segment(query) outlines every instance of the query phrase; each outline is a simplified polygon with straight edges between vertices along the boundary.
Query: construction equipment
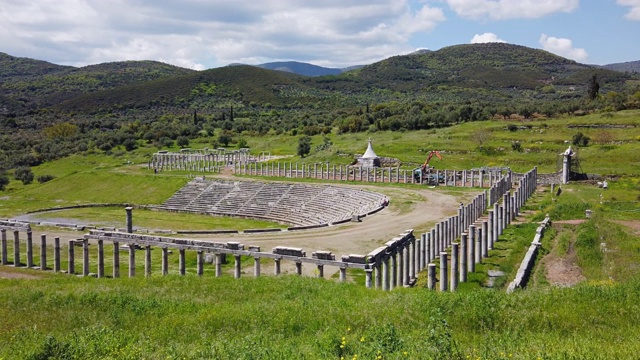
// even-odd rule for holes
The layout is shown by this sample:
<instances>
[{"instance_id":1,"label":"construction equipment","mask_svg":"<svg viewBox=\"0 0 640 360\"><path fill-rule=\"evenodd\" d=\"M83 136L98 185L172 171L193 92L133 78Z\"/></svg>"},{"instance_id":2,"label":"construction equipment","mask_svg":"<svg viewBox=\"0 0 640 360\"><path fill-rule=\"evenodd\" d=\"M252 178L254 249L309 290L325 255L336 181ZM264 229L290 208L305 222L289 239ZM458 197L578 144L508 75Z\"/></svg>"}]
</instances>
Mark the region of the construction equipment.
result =
<instances>
[{"instance_id":1,"label":"construction equipment","mask_svg":"<svg viewBox=\"0 0 640 360\"><path fill-rule=\"evenodd\" d=\"M432 169L429 165L429 161L433 158L434 155L438 157L442 161L442 157L439 151L435 150L429 151L429 153L424 163L421 167L414 169L414 179L416 183L426 183L432 186L437 186L440 182L444 182L444 178L440 179L437 175L432 173Z\"/></svg>"}]
</instances>

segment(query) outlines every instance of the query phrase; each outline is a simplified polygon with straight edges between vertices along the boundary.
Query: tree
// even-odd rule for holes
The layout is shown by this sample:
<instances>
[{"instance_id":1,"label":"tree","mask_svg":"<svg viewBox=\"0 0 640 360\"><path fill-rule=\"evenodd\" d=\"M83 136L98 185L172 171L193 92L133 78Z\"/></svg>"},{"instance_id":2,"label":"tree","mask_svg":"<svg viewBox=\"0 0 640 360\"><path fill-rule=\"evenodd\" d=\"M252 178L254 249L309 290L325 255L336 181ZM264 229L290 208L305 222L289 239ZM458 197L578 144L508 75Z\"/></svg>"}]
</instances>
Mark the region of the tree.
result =
<instances>
[{"instance_id":1,"label":"tree","mask_svg":"<svg viewBox=\"0 0 640 360\"><path fill-rule=\"evenodd\" d=\"M10 181L7 175L3 173L0 173L0 191L4 190L7 184L8 185Z\"/></svg>"},{"instance_id":2,"label":"tree","mask_svg":"<svg viewBox=\"0 0 640 360\"><path fill-rule=\"evenodd\" d=\"M189 146L189 139L185 136L181 136L176 139L176 142L179 147L184 147L182 148Z\"/></svg>"},{"instance_id":3,"label":"tree","mask_svg":"<svg viewBox=\"0 0 640 360\"><path fill-rule=\"evenodd\" d=\"M580 146L585 147L587 146L590 140L591 139L583 134L584 133L579 132L573 136L572 140L572 144L576 146Z\"/></svg>"},{"instance_id":4,"label":"tree","mask_svg":"<svg viewBox=\"0 0 640 360\"><path fill-rule=\"evenodd\" d=\"M600 86L597 80L597 74L594 74L591 78L589 82L588 89L588 95L589 99L594 100L598 97L599 91Z\"/></svg>"},{"instance_id":5,"label":"tree","mask_svg":"<svg viewBox=\"0 0 640 360\"><path fill-rule=\"evenodd\" d=\"M31 183L34 179L34 175L30 167L26 166L22 166L24 167L17 167L14 173L14 178L23 182L23 184L27 185Z\"/></svg>"},{"instance_id":6,"label":"tree","mask_svg":"<svg viewBox=\"0 0 640 360\"><path fill-rule=\"evenodd\" d=\"M476 131L471 135L471 139L480 146L491 140L493 136L492 136L491 132L485 129L480 129Z\"/></svg>"},{"instance_id":7,"label":"tree","mask_svg":"<svg viewBox=\"0 0 640 360\"><path fill-rule=\"evenodd\" d=\"M127 138L129 139L124 140L122 144L125 147L126 151L132 151L138 148L137 142L136 140L132 138Z\"/></svg>"},{"instance_id":8,"label":"tree","mask_svg":"<svg viewBox=\"0 0 640 360\"><path fill-rule=\"evenodd\" d=\"M247 143L246 139L242 138L240 138L237 143L237 147L240 148L246 148L248 147L248 143Z\"/></svg>"},{"instance_id":9,"label":"tree","mask_svg":"<svg viewBox=\"0 0 640 360\"><path fill-rule=\"evenodd\" d=\"M230 133L226 131L224 131L218 136L218 140L217 141L224 146L227 147L230 142L232 141L232 137Z\"/></svg>"},{"instance_id":10,"label":"tree","mask_svg":"<svg viewBox=\"0 0 640 360\"><path fill-rule=\"evenodd\" d=\"M298 147L297 152L300 157L304 157L310 153L311 147L311 137L305 135L299 138Z\"/></svg>"}]
</instances>

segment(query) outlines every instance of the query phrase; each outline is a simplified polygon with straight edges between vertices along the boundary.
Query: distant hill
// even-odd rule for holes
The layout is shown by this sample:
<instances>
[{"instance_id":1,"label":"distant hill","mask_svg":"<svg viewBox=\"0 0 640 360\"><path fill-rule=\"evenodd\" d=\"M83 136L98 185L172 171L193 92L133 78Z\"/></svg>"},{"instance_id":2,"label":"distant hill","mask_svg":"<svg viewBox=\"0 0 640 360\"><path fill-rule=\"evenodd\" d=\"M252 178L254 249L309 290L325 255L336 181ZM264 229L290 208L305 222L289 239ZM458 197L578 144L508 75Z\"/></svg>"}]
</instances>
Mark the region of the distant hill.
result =
<instances>
[{"instance_id":1,"label":"distant hill","mask_svg":"<svg viewBox=\"0 0 640 360\"><path fill-rule=\"evenodd\" d=\"M291 61L284 62L273 62L257 65L259 68L281 71L289 72L305 76L309 76L313 77L315 76L334 75L339 74L343 72L343 70L338 68L329 68L301 62Z\"/></svg>"},{"instance_id":2,"label":"distant hill","mask_svg":"<svg viewBox=\"0 0 640 360\"><path fill-rule=\"evenodd\" d=\"M62 72L66 70L73 69L73 67L53 64L45 61L13 56L0 52L0 81L8 81L16 79L28 77L29 78Z\"/></svg>"},{"instance_id":3,"label":"distant hill","mask_svg":"<svg viewBox=\"0 0 640 360\"><path fill-rule=\"evenodd\" d=\"M631 72L640 73L640 60L636 61L627 62L619 63L609 64L602 66L602 67L607 69L622 72Z\"/></svg>"}]
</instances>

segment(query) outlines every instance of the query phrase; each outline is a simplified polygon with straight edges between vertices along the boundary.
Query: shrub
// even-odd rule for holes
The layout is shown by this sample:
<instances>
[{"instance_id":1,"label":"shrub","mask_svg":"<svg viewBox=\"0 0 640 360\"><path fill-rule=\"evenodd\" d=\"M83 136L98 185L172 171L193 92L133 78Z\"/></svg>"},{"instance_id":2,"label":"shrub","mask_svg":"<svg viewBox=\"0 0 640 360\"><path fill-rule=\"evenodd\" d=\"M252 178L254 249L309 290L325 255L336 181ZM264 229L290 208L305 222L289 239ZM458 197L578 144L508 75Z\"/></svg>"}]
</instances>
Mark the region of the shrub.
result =
<instances>
[{"instance_id":1,"label":"shrub","mask_svg":"<svg viewBox=\"0 0 640 360\"><path fill-rule=\"evenodd\" d=\"M180 147L185 147L189 146L189 139L185 136L179 136L176 140L177 145Z\"/></svg>"},{"instance_id":2,"label":"shrub","mask_svg":"<svg viewBox=\"0 0 640 360\"><path fill-rule=\"evenodd\" d=\"M572 140L572 144L576 146L586 147L588 144L590 140L591 139L580 132L578 132L573 136Z\"/></svg>"},{"instance_id":3,"label":"shrub","mask_svg":"<svg viewBox=\"0 0 640 360\"><path fill-rule=\"evenodd\" d=\"M32 183L34 178L34 175L30 167L22 166L24 167L20 167L16 168L14 175L15 179L18 180L22 181L25 185Z\"/></svg>"},{"instance_id":4,"label":"shrub","mask_svg":"<svg viewBox=\"0 0 640 360\"><path fill-rule=\"evenodd\" d=\"M517 141L511 143L512 150L513 150L517 152L522 152L522 146L521 142Z\"/></svg>"},{"instance_id":5,"label":"shrub","mask_svg":"<svg viewBox=\"0 0 640 360\"><path fill-rule=\"evenodd\" d=\"M0 176L0 191L4 190L7 184L8 185L10 181L7 175L3 173L1 173Z\"/></svg>"},{"instance_id":6,"label":"shrub","mask_svg":"<svg viewBox=\"0 0 640 360\"><path fill-rule=\"evenodd\" d=\"M137 142L135 139L129 138L124 141L122 145L125 147L126 151L132 151L138 148Z\"/></svg>"},{"instance_id":7,"label":"shrub","mask_svg":"<svg viewBox=\"0 0 640 360\"><path fill-rule=\"evenodd\" d=\"M54 179L55 178L54 176L49 174L44 174L46 175L39 175L37 178L38 183L42 184Z\"/></svg>"},{"instance_id":8,"label":"shrub","mask_svg":"<svg viewBox=\"0 0 640 360\"><path fill-rule=\"evenodd\" d=\"M508 130L512 132L516 132L518 130L518 126L514 124L509 124L507 127Z\"/></svg>"}]
</instances>

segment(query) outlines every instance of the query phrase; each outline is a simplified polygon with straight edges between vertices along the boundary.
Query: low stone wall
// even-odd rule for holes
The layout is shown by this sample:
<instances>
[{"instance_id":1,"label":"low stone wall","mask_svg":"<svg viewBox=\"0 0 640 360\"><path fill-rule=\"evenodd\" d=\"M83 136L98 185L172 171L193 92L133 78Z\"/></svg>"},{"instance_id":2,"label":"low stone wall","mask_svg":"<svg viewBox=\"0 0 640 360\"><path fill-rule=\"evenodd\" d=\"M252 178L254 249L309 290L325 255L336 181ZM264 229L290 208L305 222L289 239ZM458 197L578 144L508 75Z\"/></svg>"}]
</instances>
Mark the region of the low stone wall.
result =
<instances>
[{"instance_id":1,"label":"low stone wall","mask_svg":"<svg viewBox=\"0 0 640 360\"><path fill-rule=\"evenodd\" d=\"M540 240L542 237L546 228L551 225L551 222L547 214L547 216L537 229L534 239L524 257L518 270L515 278L509 285L507 289L507 293L512 293L516 289L525 287L530 275L536 260L538 249L541 244Z\"/></svg>"}]
</instances>

